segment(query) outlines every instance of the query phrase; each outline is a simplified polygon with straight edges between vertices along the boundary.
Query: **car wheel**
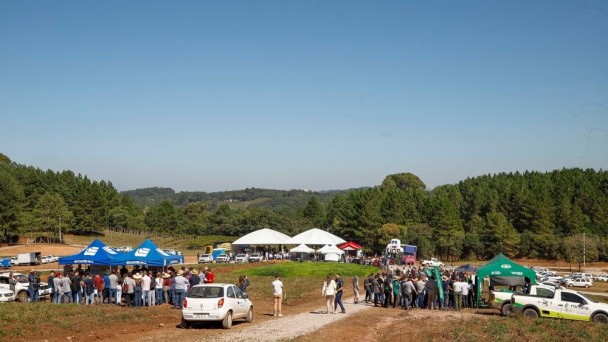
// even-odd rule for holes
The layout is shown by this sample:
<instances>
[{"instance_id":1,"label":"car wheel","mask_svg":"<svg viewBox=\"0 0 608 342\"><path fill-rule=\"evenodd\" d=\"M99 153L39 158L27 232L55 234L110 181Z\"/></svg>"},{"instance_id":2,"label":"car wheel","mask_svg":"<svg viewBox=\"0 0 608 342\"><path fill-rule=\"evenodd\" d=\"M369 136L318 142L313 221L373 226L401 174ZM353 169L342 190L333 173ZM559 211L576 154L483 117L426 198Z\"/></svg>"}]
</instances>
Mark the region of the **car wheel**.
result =
<instances>
[{"instance_id":1,"label":"car wheel","mask_svg":"<svg viewBox=\"0 0 608 342\"><path fill-rule=\"evenodd\" d=\"M531 318L538 318L539 316L538 312L535 309L531 308L527 308L526 310L525 308L522 314L523 314L523 316Z\"/></svg>"},{"instance_id":2,"label":"car wheel","mask_svg":"<svg viewBox=\"0 0 608 342\"><path fill-rule=\"evenodd\" d=\"M182 328L186 329L190 329L192 324L192 322L185 320L182 316L181 323Z\"/></svg>"},{"instance_id":3,"label":"car wheel","mask_svg":"<svg viewBox=\"0 0 608 342\"><path fill-rule=\"evenodd\" d=\"M17 296L19 301L22 302L27 302L29 298L29 293L28 295L27 291L20 291Z\"/></svg>"},{"instance_id":4,"label":"car wheel","mask_svg":"<svg viewBox=\"0 0 608 342\"><path fill-rule=\"evenodd\" d=\"M598 313L593 316L592 321L596 323L604 323L604 324L608 323L608 317L606 314L600 313Z\"/></svg>"},{"instance_id":5,"label":"car wheel","mask_svg":"<svg viewBox=\"0 0 608 342\"><path fill-rule=\"evenodd\" d=\"M501 308L501 314L504 316L511 316L513 313L513 308L511 303L505 303Z\"/></svg>"},{"instance_id":6,"label":"car wheel","mask_svg":"<svg viewBox=\"0 0 608 342\"><path fill-rule=\"evenodd\" d=\"M254 308L250 307L247 314L246 318L246 322L251 323L253 320L253 309Z\"/></svg>"},{"instance_id":7,"label":"car wheel","mask_svg":"<svg viewBox=\"0 0 608 342\"><path fill-rule=\"evenodd\" d=\"M573 287L573 284L571 283L566 286L568 287Z\"/></svg>"},{"instance_id":8,"label":"car wheel","mask_svg":"<svg viewBox=\"0 0 608 342\"><path fill-rule=\"evenodd\" d=\"M585 286L585 288L589 288L590 287L587 283Z\"/></svg>"},{"instance_id":9,"label":"car wheel","mask_svg":"<svg viewBox=\"0 0 608 342\"><path fill-rule=\"evenodd\" d=\"M222 325L224 329L230 329L232 326L232 313L233 312L229 311L223 321L222 320Z\"/></svg>"}]
</instances>

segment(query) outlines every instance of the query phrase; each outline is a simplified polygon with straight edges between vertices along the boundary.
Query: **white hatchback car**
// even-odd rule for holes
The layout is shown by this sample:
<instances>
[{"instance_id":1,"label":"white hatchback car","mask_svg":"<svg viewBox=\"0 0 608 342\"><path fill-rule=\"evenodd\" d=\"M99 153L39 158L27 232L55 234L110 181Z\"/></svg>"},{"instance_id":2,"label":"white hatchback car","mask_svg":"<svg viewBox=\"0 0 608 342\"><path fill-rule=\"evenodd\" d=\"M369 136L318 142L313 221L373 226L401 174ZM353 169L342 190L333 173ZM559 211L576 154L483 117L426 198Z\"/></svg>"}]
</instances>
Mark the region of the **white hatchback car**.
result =
<instances>
[{"instance_id":1,"label":"white hatchback car","mask_svg":"<svg viewBox=\"0 0 608 342\"><path fill-rule=\"evenodd\" d=\"M181 324L183 328L189 328L193 323L198 322L221 321L223 328L230 329L234 319L243 319L247 322L253 322L253 305L246 295L236 286L232 284L228 284L210 283L197 285L191 288L184 299Z\"/></svg>"},{"instance_id":2,"label":"white hatchback car","mask_svg":"<svg viewBox=\"0 0 608 342\"><path fill-rule=\"evenodd\" d=\"M248 262L248 256L245 254L237 254L235 258L235 262L239 262L246 263Z\"/></svg>"}]
</instances>

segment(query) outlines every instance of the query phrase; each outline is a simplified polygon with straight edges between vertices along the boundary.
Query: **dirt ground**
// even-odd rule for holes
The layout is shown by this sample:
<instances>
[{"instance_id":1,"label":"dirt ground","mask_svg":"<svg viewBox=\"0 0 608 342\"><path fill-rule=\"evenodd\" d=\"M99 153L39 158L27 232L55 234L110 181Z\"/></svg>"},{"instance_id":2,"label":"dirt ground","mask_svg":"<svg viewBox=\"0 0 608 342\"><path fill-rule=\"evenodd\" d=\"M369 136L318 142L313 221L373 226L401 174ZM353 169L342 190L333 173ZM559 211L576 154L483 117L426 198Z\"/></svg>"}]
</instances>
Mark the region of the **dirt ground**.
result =
<instances>
[{"instance_id":1,"label":"dirt ground","mask_svg":"<svg viewBox=\"0 0 608 342\"><path fill-rule=\"evenodd\" d=\"M468 319L487 320L489 316L475 314L474 310L459 312L454 312L419 310L406 311L398 309L371 308L349 316L345 319L328 325L314 333L296 338L295 341L310 342L321 340L342 341L351 341L355 339L365 341L426 340L443 340L450 339L448 333L440 328L442 321ZM130 323L106 322L100 316L100 323L86 332L78 329L68 329L64 326L49 327L42 336L29 336L25 331L20 339L24 341L38 341L97 340L104 341L109 340L164 341L172 339L187 341L212 340L225 332L219 325L202 325L189 330L182 329L179 325L181 312L166 305L150 308L114 308L131 317L137 315L138 310L154 310L155 318L154 324L146 323L139 323L135 320L129 319ZM0 256L9 256L25 252L39 251L44 255L51 254L57 256L70 255L81 251L82 246L32 245L22 246L0 247ZM314 300L285 301L283 312L286 316L318 309L323 306L323 299L311 296ZM272 300L268 298L251 298L255 306L255 318L253 326L276 318L272 317ZM569 264L561 262L547 262L531 260L521 262L527 266L542 265L554 268L567 268ZM44 269L58 269L58 263L43 265L14 267L13 270ZM231 330L247 333L252 324L236 322ZM605 272L608 268L607 263L596 263L586 268L598 272ZM345 282L346 301L352 294L350 282ZM186 255L186 262L195 263L197 255ZM66 336L66 330L75 332ZM403 331L407 331L407 339L403 335Z\"/></svg>"}]
</instances>

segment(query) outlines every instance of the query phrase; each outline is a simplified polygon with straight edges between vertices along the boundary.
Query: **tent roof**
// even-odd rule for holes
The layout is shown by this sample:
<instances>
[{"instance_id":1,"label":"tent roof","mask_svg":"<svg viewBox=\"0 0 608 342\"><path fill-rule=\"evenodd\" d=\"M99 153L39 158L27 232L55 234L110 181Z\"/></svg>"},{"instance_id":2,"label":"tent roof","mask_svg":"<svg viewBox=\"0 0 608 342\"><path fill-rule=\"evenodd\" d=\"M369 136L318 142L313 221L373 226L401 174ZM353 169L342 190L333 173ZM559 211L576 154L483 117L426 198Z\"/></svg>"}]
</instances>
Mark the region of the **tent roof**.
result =
<instances>
[{"instance_id":1,"label":"tent roof","mask_svg":"<svg viewBox=\"0 0 608 342\"><path fill-rule=\"evenodd\" d=\"M280 232L267 228L263 228L250 233L238 239L231 244L236 245L267 245L286 244L286 242L290 237Z\"/></svg>"},{"instance_id":2,"label":"tent roof","mask_svg":"<svg viewBox=\"0 0 608 342\"><path fill-rule=\"evenodd\" d=\"M349 241L337 247L343 250L360 250L361 248L361 246L355 242Z\"/></svg>"},{"instance_id":3,"label":"tent roof","mask_svg":"<svg viewBox=\"0 0 608 342\"><path fill-rule=\"evenodd\" d=\"M479 267L477 273L478 277L482 279L487 276L499 276L506 277L504 276L519 277L528 277L534 285L536 282L536 272L533 270L525 267L514 262L502 254L499 254L483 266Z\"/></svg>"},{"instance_id":4,"label":"tent roof","mask_svg":"<svg viewBox=\"0 0 608 342\"><path fill-rule=\"evenodd\" d=\"M344 251L338 248L334 245L326 245L324 246L318 250L319 253L326 254L331 253L340 255L345 253Z\"/></svg>"},{"instance_id":5,"label":"tent roof","mask_svg":"<svg viewBox=\"0 0 608 342\"><path fill-rule=\"evenodd\" d=\"M136 265L159 266L165 266L184 263L183 256L168 254L156 246L151 240L147 239L139 246L128 253L120 255L117 258L118 264L127 265Z\"/></svg>"},{"instance_id":6,"label":"tent roof","mask_svg":"<svg viewBox=\"0 0 608 342\"><path fill-rule=\"evenodd\" d=\"M80 264L99 265L108 266L113 265L117 265L116 259L120 254L108 246L98 239L95 239L90 245L78 253L70 256L60 257L59 260L59 265Z\"/></svg>"},{"instance_id":7,"label":"tent roof","mask_svg":"<svg viewBox=\"0 0 608 342\"><path fill-rule=\"evenodd\" d=\"M315 251L314 249L309 247L304 244L300 244L300 245L291 249L290 248L290 252L295 253L312 253Z\"/></svg>"},{"instance_id":8,"label":"tent roof","mask_svg":"<svg viewBox=\"0 0 608 342\"><path fill-rule=\"evenodd\" d=\"M307 244L312 245L339 244L347 242L341 238L326 231L322 230L318 228L313 228L290 238L287 242L287 244Z\"/></svg>"}]
</instances>

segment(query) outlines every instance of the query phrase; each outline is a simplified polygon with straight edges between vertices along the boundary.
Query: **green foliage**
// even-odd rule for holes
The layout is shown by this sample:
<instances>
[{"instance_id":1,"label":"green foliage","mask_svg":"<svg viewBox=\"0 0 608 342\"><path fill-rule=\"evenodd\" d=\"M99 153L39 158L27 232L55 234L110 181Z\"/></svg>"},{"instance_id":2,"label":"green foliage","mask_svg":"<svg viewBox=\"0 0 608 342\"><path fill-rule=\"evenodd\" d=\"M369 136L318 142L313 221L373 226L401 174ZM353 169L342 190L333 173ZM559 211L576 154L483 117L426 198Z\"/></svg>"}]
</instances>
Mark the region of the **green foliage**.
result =
<instances>
[{"instance_id":1,"label":"green foliage","mask_svg":"<svg viewBox=\"0 0 608 342\"><path fill-rule=\"evenodd\" d=\"M273 276L278 274L282 277L291 277L308 276L323 277L329 274L335 275L337 272L343 276L348 277L356 275L359 276L365 276L379 271L378 267L347 263L299 262L276 263L266 267L259 267L243 271L246 275L265 276Z\"/></svg>"},{"instance_id":2,"label":"green foliage","mask_svg":"<svg viewBox=\"0 0 608 342\"><path fill-rule=\"evenodd\" d=\"M15 178L4 168L0 167L0 228L3 232L3 241L7 241L10 234L15 234L19 228L18 224L21 213L21 209L24 203L25 198L22 188Z\"/></svg>"},{"instance_id":3,"label":"green foliage","mask_svg":"<svg viewBox=\"0 0 608 342\"><path fill-rule=\"evenodd\" d=\"M392 174L387 176L382 183L381 187L385 189L396 188L403 190L411 189L415 189L424 190L426 186L417 176L411 173L400 173L396 174Z\"/></svg>"}]
</instances>

